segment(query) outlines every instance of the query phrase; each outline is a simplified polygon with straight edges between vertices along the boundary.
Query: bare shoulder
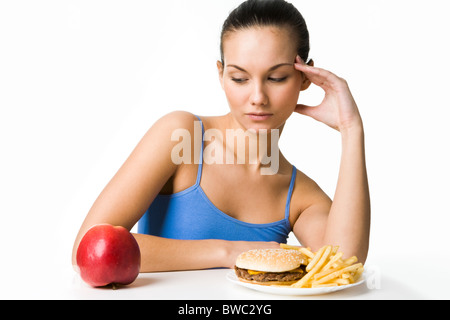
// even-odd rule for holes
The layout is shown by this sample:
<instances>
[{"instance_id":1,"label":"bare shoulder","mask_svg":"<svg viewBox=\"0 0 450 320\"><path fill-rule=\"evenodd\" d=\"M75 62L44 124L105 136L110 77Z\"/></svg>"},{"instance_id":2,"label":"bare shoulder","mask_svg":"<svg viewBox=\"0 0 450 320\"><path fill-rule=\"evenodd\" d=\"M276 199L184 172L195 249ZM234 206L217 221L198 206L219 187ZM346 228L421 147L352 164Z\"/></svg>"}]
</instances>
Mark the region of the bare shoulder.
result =
<instances>
[{"instance_id":1,"label":"bare shoulder","mask_svg":"<svg viewBox=\"0 0 450 320\"><path fill-rule=\"evenodd\" d=\"M320 187L314 180L298 169L297 168L296 182L302 189L302 191L312 192L317 191L322 191Z\"/></svg>"},{"instance_id":2,"label":"bare shoulder","mask_svg":"<svg viewBox=\"0 0 450 320\"><path fill-rule=\"evenodd\" d=\"M156 121L152 127L159 131L162 131L170 133L174 130L179 129L185 129L190 131L194 129L194 123L199 120L194 114L184 111L174 111L165 115Z\"/></svg>"},{"instance_id":3,"label":"bare shoulder","mask_svg":"<svg viewBox=\"0 0 450 320\"><path fill-rule=\"evenodd\" d=\"M153 150L158 150L163 151L167 149L171 149L180 141L182 137L188 136L190 138L194 137L196 122L198 119L194 114L184 111L175 111L167 114L158 119L150 128L141 140L141 145L149 145L153 146Z\"/></svg>"},{"instance_id":4,"label":"bare shoulder","mask_svg":"<svg viewBox=\"0 0 450 320\"><path fill-rule=\"evenodd\" d=\"M166 168L166 174L173 173L177 166L172 160L171 156L174 146L178 144L183 135L190 136L194 131L196 116L188 112L182 111L174 111L163 116L156 121L149 129L138 144L128 159L137 161L127 161L134 163L139 163L146 166L151 166L154 168Z\"/></svg>"}]
</instances>

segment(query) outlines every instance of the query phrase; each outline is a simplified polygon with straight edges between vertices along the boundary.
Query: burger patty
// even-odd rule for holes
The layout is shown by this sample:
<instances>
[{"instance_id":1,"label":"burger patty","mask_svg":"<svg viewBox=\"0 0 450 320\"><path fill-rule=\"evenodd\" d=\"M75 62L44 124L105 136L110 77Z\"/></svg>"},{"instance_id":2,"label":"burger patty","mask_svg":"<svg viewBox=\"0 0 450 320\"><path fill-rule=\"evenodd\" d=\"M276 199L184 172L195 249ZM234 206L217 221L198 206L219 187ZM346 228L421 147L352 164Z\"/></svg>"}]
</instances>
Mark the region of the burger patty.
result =
<instances>
[{"instance_id":1,"label":"burger patty","mask_svg":"<svg viewBox=\"0 0 450 320\"><path fill-rule=\"evenodd\" d=\"M301 266L301 272L285 272L275 273L267 272L255 274L249 274L247 269L242 269L235 266L235 271L237 276L244 279L252 281L264 282L275 281L279 281L283 282L299 280L306 274L305 270L305 266Z\"/></svg>"}]
</instances>

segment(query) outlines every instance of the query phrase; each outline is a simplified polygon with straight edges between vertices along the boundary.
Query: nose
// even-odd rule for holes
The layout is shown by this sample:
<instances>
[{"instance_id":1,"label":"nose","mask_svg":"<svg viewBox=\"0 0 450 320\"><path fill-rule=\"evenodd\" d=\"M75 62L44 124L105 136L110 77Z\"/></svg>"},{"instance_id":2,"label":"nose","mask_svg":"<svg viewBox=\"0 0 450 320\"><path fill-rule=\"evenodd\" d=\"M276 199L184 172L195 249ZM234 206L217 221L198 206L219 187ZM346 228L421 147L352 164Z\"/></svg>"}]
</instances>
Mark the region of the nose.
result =
<instances>
[{"instance_id":1,"label":"nose","mask_svg":"<svg viewBox=\"0 0 450 320\"><path fill-rule=\"evenodd\" d=\"M268 102L268 98L264 90L264 88L262 84L257 83L256 85L255 83L253 90L250 100L251 100L251 104L257 106L263 106L267 104Z\"/></svg>"}]
</instances>

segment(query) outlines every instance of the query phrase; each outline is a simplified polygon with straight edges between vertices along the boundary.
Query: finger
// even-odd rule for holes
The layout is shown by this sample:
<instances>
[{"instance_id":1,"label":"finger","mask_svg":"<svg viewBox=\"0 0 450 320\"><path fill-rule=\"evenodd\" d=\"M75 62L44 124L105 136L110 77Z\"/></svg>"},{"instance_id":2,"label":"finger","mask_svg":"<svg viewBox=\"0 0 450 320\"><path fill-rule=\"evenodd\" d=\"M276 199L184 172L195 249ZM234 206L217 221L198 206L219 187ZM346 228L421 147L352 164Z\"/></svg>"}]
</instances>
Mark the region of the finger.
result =
<instances>
[{"instance_id":1,"label":"finger","mask_svg":"<svg viewBox=\"0 0 450 320\"><path fill-rule=\"evenodd\" d=\"M298 55L297 54L295 61L295 63L306 65L305 61Z\"/></svg>"},{"instance_id":2,"label":"finger","mask_svg":"<svg viewBox=\"0 0 450 320\"><path fill-rule=\"evenodd\" d=\"M317 85L325 89L330 88L332 88L333 79L331 75L331 72L326 71L326 70L298 63L299 64L294 64L295 69L304 73L309 80L316 85Z\"/></svg>"},{"instance_id":3,"label":"finger","mask_svg":"<svg viewBox=\"0 0 450 320\"><path fill-rule=\"evenodd\" d=\"M331 72L327 70L315 67L300 63L293 64L297 70L303 72L312 83L319 86L324 89L335 89L341 85L342 79L337 76Z\"/></svg>"},{"instance_id":4,"label":"finger","mask_svg":"<svg viewBox=\"0 0 450 320\"><path fill-rule=\"evenodd\" d=\"M318 107L314 107L301 104L297 104L295 111L296 112L303 115L308 116L315 119L316 118L317 108Z\"/></svg>"}]
</instances>

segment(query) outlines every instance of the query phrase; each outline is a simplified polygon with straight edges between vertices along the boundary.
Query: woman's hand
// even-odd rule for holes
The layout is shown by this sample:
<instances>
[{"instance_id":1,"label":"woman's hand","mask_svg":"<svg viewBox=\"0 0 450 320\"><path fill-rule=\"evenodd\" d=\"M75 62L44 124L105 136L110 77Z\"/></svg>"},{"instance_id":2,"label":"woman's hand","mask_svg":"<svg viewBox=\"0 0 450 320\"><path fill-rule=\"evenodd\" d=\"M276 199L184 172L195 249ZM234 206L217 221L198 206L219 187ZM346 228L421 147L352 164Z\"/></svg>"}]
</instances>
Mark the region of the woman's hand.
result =
<instances>
[{"instance_id":1,"label":"woman's hand","mask_svg":"<svg viewBox=\"0 0 450 320\"><path fill-rule=\"evenodd\" d=\"M237 257L243 252L255 249L280 249L280 244L276 242L271 242L249 241L224 241L226 248L226 258L225 267L232 268L234 267Z\"/></svg>"},{"instance_id":2,"label":"woman's hand","mask_svg":"<svg viewBox=\"0 0 450 320\"><path fill-rule=\"evenodd\" d=\"M294 65L295 69L301 72L314 84L322 88L325 92L325 96L323 100L319 105L314 107L301 104L298 104L295 111L301 114L309 116L341 132L355 127L362 128L362 121L356 104L351 93L347 83L345 80L326 70L307 65L297 55L296 62Z\"/></svg>"}]
</instances>

